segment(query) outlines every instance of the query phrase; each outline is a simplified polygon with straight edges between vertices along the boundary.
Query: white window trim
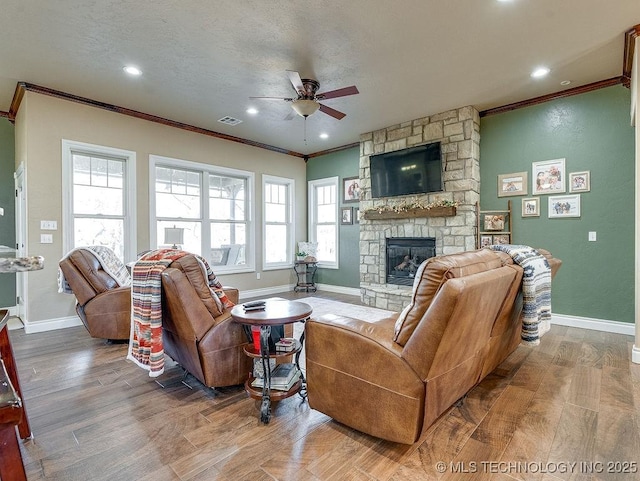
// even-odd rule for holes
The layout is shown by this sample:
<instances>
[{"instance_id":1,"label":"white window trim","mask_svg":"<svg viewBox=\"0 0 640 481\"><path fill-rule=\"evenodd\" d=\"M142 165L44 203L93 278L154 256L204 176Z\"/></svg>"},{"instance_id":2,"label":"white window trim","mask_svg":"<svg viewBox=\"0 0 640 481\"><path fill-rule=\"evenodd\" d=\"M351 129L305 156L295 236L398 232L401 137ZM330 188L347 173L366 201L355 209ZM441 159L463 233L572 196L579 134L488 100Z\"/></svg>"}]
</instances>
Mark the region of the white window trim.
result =
<instances>
[{"instance_id":1,"label":"white window trim","mask_svg":"<svg viewBox=\"0 0 640 481\"><path fill-rule=\"evenodd\" d=\"M295 245L294 241L295 225L295 212L294 201L295 183L294 179L262 174L262 206L263 210L262 221L262 271L271 270L290 269L293 265ZM289 231L287 242L287 259L285 262L273 263L266 263L266 227L267 223L265 219L266 190L264 186L268 183L286 185L288 189L288 197L287 202L288 210L287 215L288 219Z\"/></svg>"},{"instance_id":2,"label":"white window trim","mask_svg":"<svg viewBox=\"0 0 640 481\"><path fill-rule=\"evenodd\" d=\"M255 188L255 173L253 172L179 159L150 154L149 159L149 191L150 245L157 246L158 234L156 228L157 224L155 194L155 171L158 164L162 166L180 168L214 174L247 177L247 190L246 194L249 208L247 215L247 233L249 237L249 241L246 247L245 258L246 265L240 267L236 266L215 266L216 274L226 274L250 272L255 272L255 230L254 226L255 212L254 192ZM209 220L208 180L203 177L202 198L208 200L202 203L202 219ZM203 245L211 246L209 230L202 228L202 241ZM206 255L202 256L208 260Z\"/></svg>"},{"instance_id":3,"label":"white window trim","mask_svg":"<svg viewBox=\"0 0 640 481\"><path fill-rule=\"evenodd\" d=\"M73 218L73 201L72 197L73 187L73 169L72 152L80 152L93 155L125 158L126 174L126 182L123 187L125 196L124 213L125 230L124 251L125 263L136 259L137 238L136 199L135 191L136 181L136 152L127 150L62 139L62 204L63 252L66 253L73 249L73 229L69 228Z\"/></svg>"},{"instance_id":4,"label":"white window trim","mask_svg":"<svg viewBox=\"0 0 640 481\"><path fill-rule=\"evenodd\" d=\"M308 237L311 242L316 242L315 232L316 218L316 208L315 188L319 186L334 185L336 190L336 200L335 204L336 210L335 214L336 224L336 236L335 240L336 250L336 262L319 261L317 267L331 269L339 269L339 235L340 227L338 214L340 201L339 177L332 177L308 181Z\"/></svg>"}]
</instances>

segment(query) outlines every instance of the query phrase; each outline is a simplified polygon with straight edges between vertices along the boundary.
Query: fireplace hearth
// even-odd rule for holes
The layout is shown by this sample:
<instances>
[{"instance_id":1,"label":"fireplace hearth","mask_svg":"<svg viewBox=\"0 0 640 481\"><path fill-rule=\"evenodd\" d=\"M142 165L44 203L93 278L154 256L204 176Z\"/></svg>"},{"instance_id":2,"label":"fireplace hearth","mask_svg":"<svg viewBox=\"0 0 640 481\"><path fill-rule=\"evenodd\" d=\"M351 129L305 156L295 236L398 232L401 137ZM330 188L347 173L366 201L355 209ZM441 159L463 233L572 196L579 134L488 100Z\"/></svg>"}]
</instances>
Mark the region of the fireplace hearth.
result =
<instances>
[{"instance_id":1,"label":"fireplace hearth","mask_svg":"<svg viewBox=\"0 0 640 481\"><path fill-rule=\"evenodd\" d=\"M405 285L409 286L413 285L415 273L420 264L427 259L436 255L436 239L432 237L425 238L419 237L405 237L397 238L386 238L386 280L387 284Z\"/></svg>"}]
</instances>

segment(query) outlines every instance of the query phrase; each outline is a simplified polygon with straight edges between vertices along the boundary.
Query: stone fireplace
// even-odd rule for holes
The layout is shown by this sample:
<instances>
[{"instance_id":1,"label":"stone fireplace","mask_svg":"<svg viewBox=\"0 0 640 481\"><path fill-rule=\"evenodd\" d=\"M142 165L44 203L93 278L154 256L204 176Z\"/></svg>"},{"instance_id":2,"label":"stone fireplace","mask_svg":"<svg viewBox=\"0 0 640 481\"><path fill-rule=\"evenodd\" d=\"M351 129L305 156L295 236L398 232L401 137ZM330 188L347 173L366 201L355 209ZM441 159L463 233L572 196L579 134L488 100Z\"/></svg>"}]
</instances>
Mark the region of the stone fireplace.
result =
<instances>
[{"instance_id":1,"label":"stone fireplace","mask_svg":"<svg viewBox=\"0 0 640 481\"><path fill-rule=\"evenodd\" d=\"M406 284L390 283L387 277L389 269L400 265L402 261L388 267L387 246L390 238L405 238L432 239L435 256L476 249L476 229L475 203L479 200L480 178L479 153L479 113L475 108L468 106L391 126L361 135L360 144L360 214L388 206L397 206L415 201L425 204L446 201L458 203L455 212L442 213L437 209L425 210L422 214L383 219L360 217L360 277L361 299L367 305L396 311L400 311L409 303L413 281ZM371 198L371 184L369 168L369 156L403 149L437 141L441 143L444 191L419 195L375 199Z\"/></svg>"}]
</instances>

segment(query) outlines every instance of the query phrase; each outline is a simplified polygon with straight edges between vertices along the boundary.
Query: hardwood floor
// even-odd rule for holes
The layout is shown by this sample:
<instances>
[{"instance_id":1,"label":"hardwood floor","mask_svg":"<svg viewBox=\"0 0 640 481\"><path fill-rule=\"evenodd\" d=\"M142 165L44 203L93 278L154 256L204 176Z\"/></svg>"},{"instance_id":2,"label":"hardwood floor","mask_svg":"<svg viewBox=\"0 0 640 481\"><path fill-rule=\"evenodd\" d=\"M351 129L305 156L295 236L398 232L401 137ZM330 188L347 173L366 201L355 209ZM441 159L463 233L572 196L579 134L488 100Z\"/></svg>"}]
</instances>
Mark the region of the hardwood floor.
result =
<instances>
[{"instance_id":1,"label":"hardwood floor","mask_svg":"<svg viewBox=\"0 0 640 481\"><path fill-rule=\"evenodd\" d=\"M190 389L181 383L182 370L169 360L162 388L142 370L125 360L127 346L90 338L83 327L26 335L23 330L10 331L24 393L25 401L35 438L23 443L22 449L29 480L152 480L156 481L255 480L499 480L639 480L640 474L618 472L640 459L640 366L630 363L632 337L553 325L537 348L520 347L465 398L464 402L441 417L420 441L413 446L397 445L356 432L315 411L297 396L278 403L270 425L259 424L256 406L240 387L208 390L189 375ZM356 297L318 292L321 297L360 304ZM298 298L314 294L289 294L281 297Z\"/></svg>"}]
</instances>

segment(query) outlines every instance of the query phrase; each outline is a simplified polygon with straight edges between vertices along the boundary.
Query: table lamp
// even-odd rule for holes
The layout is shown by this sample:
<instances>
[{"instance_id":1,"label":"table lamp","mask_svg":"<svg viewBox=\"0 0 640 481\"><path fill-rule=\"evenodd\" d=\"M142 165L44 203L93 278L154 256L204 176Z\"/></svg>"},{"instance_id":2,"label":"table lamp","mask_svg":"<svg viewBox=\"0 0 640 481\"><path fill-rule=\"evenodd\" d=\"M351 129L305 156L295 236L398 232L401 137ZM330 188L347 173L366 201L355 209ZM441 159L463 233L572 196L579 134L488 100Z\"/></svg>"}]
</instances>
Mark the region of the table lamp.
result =
<instances>
[{"instance_id":1,"label":"table lamp","mask_svg":"<svg viewBox=\"0 0 640 481\"><path fill-rule=\"evenodd\" d=\"M179 228L175 227L169 228L164 228L164 244L172 244L172 249L177 249L179 245L183 245L183 240L184 228Z\"/></svg>"}]
</instances>

